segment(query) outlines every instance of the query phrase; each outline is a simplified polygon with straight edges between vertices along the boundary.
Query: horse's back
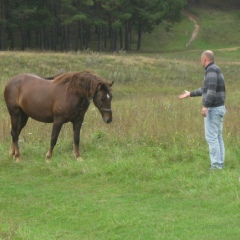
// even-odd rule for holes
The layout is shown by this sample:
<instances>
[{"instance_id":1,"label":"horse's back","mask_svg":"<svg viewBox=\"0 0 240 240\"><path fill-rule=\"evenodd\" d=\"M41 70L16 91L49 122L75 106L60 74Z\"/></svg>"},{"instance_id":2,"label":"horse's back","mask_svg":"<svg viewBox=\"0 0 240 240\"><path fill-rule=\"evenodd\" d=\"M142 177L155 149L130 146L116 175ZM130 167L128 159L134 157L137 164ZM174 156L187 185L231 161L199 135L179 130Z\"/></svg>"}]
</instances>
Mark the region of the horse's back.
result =
<instances>
[{"instance_id":1,"label":"horse's back","mask_svg":"<svg viewBox=\"0 0 240 240\"><path fill-rule=\"evenodd\" d=\"M17 102L19 98L21 90L24 88L26 92L29 88L29 91L32 89L26 86L29 85L29 86L34 82L39 81L41 78L36 75L32 74L19 74L10 79L6 84L4 91L4 94L5 100L7 104L10 102L16 101ZM43 79L42 81L44 81Z\"/></svg>"},{"instance_id":2,"label":"horse's back","mask_svg":"<svg viewBox=\"0 0 240 240\"><path fill-rule=\"evenodd\" d=\"M10 106L14 104L14 103L17 104L17 102L19 95L19 90L23 82L24 82L25 76L24 74L20 74L20 75L15 76L9 80L6 84L4 91L4 96L6 103L8 107L12 107Z\"/></svg>"},{"instance_id":3,"label":"horse's back","mask_svg":"<svg viewBox=\"0 0 240 240\"><path fill-rule=\"evenodd\" d=\"M5 87L5 91L14 91L19 90L19 88L23 85L21 84L25 84L25 83L41 79L41 78L36 75L32 74L20 74L18 75L17 75L12 78L7 82Z\"/></svg>"},{"instance_id":4,"label":"horse's back","mask_svg":"<svg viewBox=\"0 0 240 240\"><path fill-rule=\"evenodd\" d=\"M39 112L39 108L45 107L46 111L51 112L51 98L49 97L53 91L49 86L52 84L51 81L47 81L35 75L31 74L20 74L10 79L7 83L5 87L4 94L6 104L10 113L15 111L15 109L21 109L29 116L34 118L38 118ZM48 121L52 121L52 116L50 117L48 116ZM51 115L49 112L47 115ZM48 103L44 102L48 101ZM41 118L38 120L42 120ZM48 107L44 106L47 105Z\"/></svg>"}]
</instances>

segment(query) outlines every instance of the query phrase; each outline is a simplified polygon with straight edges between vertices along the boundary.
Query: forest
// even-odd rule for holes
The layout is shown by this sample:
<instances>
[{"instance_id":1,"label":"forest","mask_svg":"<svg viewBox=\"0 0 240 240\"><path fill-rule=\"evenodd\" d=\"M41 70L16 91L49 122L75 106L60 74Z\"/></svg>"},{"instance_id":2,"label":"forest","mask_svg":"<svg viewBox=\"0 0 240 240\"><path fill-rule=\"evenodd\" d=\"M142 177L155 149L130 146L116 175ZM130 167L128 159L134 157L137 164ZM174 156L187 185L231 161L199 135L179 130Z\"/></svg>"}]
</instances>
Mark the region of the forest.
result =
<instances>
[{"instance_id":1,"label":"forest","mask_svg":"<svg viewBox=\"0 0 240 240\"><path fill-rule=\"evenodd\" d=\"M187 4L187 0L83 0L10 0L0 0L0 50L25 50L29 49L59 51L76 51L80 50L93 49L97 51L141 50L142 34L145 32L151 33L162 21L173 23L181 20L181 12L183 8ZM136 40L135 49L132 49L133 35Z\"/></svg>"}]
</instances>

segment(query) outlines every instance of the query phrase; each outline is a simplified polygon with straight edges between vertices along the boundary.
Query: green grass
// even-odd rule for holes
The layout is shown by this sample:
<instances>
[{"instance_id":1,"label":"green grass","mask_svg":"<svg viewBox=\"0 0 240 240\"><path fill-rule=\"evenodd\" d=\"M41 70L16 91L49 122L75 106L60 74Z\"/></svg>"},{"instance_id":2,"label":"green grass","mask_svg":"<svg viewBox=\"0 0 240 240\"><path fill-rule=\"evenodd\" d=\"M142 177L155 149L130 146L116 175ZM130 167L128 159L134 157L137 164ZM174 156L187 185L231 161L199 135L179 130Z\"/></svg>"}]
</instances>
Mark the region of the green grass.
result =
<instances>
[{"instance_id":1,"label":"green grass","mask_svg":"<svg viewBox=\"0 0 240 240\"><path fill-rule=\"evenodd\" d=\"M239 233L239 214L237 210L239 206L239 173L233 169L227 169L221 172L209 172L204 163L200 163L200 159L184 162L178 161L171 163L168 159L152 156L153 152L158 152L157 147L145 147L135 146L129 152L117 145L110 155L105 153L101 148L97 148L89 160L83 163L78 163L68 159L55 159L49 166L40 160L16 164L8 160L1 162L1 237L8 239L142 239L217 239L238 239ZM115 158L116 151L120 151L121 157ZM125 150L127 155L123 156Z\"/></svg>"},{"instance_id":2,"label":"green grass","mask_svg":"<svg viewBox=\"0 0 240 240\"><path fill-rule=\"evenodd\" d=\"M55 53L1 53L3 69L1 84L2 90L9 77L21 72L34 72L43 76L53 75L64 65L66 71L90 69L115 82L113 96L113 123L105 125L93 104L89 107L82 130L81 152L84 162L76 162L72 155L72 130L70 124L66 124L62 130L50 164L46 164L44 159L50 140L51 124L38 123L30 120L20 136L20 148L22 155L22 163L18 164L7 155L10 145L10 122L3 98L1 98L0 145L1 156L0 161L0 239L148 239L239 239L239 193L240 189L239 174L239 133L237 108L239 104L237 74L236 52L217 51L218 60L227 80L228 92L227 108L228 112L225 119L224 135L226 147L226 170L210 173L208 152L203 133L203 121L200 115L201 99L196 98L192 99L180 100L176 97L185 89L197 88L201 84L203 72L199 62L200 52L179 54L167 53L161 56L150 54L141 55L71 54ZM16 67L5 70L9 64Z\"/></svg>"},{"instance_id":3,"label":"green grass","mask_svg":"<svg viewBox=\"0 0 240 240\"><path fill-rule=\"evenodd\" d=\"M227 93L227 112L224 124L224 137L226 148L226 168L222 171L209 171L209 157L203 131L203 120L200 114L201 106L201 98L179 100L177 96L185 89L190 90L201 87L204 71L200 65L200 57L202 50L214 45L197 40L191 51L185 51L181 46L187 40L176 35L177 41L165 52L155 51L150 51L139 54L100 54L92 52L82 53L14 52L0 52L1 62L0 88L2 93L7 80L16 74L29 72L44 76L54 75L60 70L71 71L92 70L109 80L114 80L112 105L113 113L113 122L108 125L103 122L92 102L87 113L81 132L81 140L80 149L84 162L76 162L72 153L72 124L66 124L61 132L50 163L46 163L44 157L48 149L50 140L51 124L45 124L30 120L21 134L19 143L23 161L17 164L9 155L10 139L10 122L3 96L0 97L0 239L22 240L59 239L122 239L190 239L202 240L229 239L239 239L240 211L240 181L239 168L240 146L239 107L239 49L229 50L221 50L229 46L220 41L216 44L221 49L215 49L216 62L221 68L226 79ZM221 13L216 13L215 26L221 21ZM185 27L175 26L180 29Z\"/></svg>"},{"instance_id":4,"label":"green grass","mask_svg":"<svg viewBox=\"0 0 240 240\"><path fill-rule=\"evenodd\" d=\"M239 42L239 35L240 27L238 23L240 19L240 14L237 6L234 5L234 1L204 1L203 4L195 6L190 6L187 10L195 15L197 23L200 25L199 33L196 39L190 46L186 46L191 37L194 27L194 23L183 14L181 23L169 24L163 23L157 27L153 33L149 34L147 33L143 34L142 45L142 52L157 52L161 53L168 52L200 50L210 49L214 50L222 48L240 47ZM166 26L170 26L167 31Z\"/></svg>"}]
</instances>

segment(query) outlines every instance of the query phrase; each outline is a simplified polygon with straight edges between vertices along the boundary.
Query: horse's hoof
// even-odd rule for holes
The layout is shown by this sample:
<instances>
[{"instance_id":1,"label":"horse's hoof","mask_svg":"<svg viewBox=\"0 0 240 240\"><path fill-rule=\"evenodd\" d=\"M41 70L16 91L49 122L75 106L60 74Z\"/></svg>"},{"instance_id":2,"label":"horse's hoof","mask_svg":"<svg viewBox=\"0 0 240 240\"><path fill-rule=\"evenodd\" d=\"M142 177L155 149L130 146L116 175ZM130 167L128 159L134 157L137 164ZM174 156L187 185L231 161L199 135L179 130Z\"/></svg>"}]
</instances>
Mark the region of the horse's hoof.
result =
<instances>
[{"instance_id":1,"label":"horse's hoof","mask_svg":"<svg viewBox=\"0 0 240 240\"><path fill-rule=\"evenodd\" d=\"M46 163L49 164L51 163L51 160L50 159L46 159Z\"/></svg>"},{"instance_id":2,"label":"horse's hoof","mask_svg":"<svg viewBox=\"0 0 240 240\"><path fill-rule=\"evenodd\" d=\"M16 160L16 163L20 163L21 161L21 159L19 158L14 159Z\"/></svg>"},{"instance_id":3,"label":"horse's hoof","mask_svg":"<svg viewBox=\"0 0 240 240\"><path fill-rule=\"evenodd\" d=\"M76 158L78 162L83 162L84 161L80 156Z\"/></svg>"},{"instance_id":4,"label":"horse's hoof","mask_svg":"<svg viewBox=\"0 0 240 240\"><path fill-rule=\"evenodd\" d=\"M49 150L45 156L46 161L49 161L51 159L52 155L50 151Z\"/></svg>"},{"instance_id":5,"label":"horse's hoof","mask_svg":"<svg viewBox=\"0 0 240 240\"><path fill-rule=\"evenodd\" d=\"M15 158L15 153L11 152L9 152L9 156L13 158Z\"/></svg>"}]
</instances>

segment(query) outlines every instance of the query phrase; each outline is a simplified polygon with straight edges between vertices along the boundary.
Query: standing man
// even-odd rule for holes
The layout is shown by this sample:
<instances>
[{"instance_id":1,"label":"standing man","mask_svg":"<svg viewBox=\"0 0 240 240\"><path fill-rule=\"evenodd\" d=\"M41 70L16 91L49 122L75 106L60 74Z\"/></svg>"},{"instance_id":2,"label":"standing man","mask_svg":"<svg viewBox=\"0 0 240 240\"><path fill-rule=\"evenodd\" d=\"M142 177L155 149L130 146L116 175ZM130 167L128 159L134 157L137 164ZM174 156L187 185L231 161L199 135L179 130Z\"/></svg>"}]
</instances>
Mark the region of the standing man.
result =
<instances>
[{"instance_id":1,"label":"standing man","mask_svg":"<svg viewBox=\"0 0 240 240\"><path fill-rule=\"evenodd\" d=\"M201 63L205 70L204 82L202 87L191 92L187 91L183 94L179 96L180 99L190 97L202 96L203 107L201 113L204 118L205 137L207 142L209 146L209 150L211 165L211 169L222 169L224 166L225 151L223 137L222 138L223 122L223 118L226 112L225 105L225 82L224 77L220 69L214 62L214 54L211 50L207 50L202 53L201 58Z\"/></svg>"}]
</instances>

